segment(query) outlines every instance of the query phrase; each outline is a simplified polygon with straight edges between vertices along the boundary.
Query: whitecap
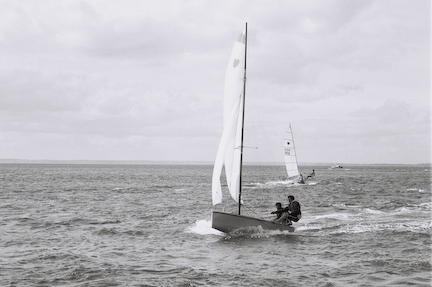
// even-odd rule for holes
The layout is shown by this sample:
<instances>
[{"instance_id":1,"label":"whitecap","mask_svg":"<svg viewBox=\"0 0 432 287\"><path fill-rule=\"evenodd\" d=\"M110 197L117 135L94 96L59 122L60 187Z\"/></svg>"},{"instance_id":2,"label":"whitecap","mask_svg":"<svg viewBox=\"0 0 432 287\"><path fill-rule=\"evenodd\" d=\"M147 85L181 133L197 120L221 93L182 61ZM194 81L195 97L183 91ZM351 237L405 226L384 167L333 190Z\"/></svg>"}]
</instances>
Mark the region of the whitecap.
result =
<instances>
[{"instance_id":1,"label":"whitecap","mask_svg":"<svg viewBox=\"0 0 432 287\"><path fill-rule=\"evenodd\" d=\"M212 223L211 220L197 220L194 225L187 228L186 231L186 232L190 233L194 233L202 235L214 234L217 235L222 235L223 233L211 227Z\"/></svg>"},{"instance_id":2,"label":"whitecap","mask_svg":"<svg viewBox=\"0 0 432 287\"><path fill-rule=\"evenodd\" d=\"M384 212L377 210L366 208L363 210L367 213L372 214L383 214Z\"/></svg>"},{"instance_id":3,"label":"whitecap","mask_svg":"<svg viewBox=\"0 0 432 287\"><path fill-rule=\"evenodd\" d=\"M371 223L364 223L353 225L347 225L340 229L335 232L340 233L359 233L381 231L389 230L401 232L405 231L414 232L428 232L431 227L431 223L428 221L421 221L417 222L411 221L406 222L378 222L370 224Z\"/></svg>"}]
</instances>

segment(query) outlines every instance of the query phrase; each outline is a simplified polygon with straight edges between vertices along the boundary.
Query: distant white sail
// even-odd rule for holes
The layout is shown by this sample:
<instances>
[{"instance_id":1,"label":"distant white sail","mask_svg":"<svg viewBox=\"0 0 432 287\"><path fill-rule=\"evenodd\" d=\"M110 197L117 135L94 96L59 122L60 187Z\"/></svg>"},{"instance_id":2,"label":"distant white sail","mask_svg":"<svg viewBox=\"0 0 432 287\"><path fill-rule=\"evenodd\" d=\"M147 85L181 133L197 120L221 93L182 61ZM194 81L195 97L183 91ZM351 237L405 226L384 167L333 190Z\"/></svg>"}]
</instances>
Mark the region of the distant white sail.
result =
<instances>
[{"instance_id":1,"label":"distant white sail","mask_svg":"<svg viewBox=\"0 0 432 287\"><path fill-rule=\"evenodd\" d=\"M288 130L284 139L284 158L288 177L294 177L299 175L298 166L295 148L293 135L291 127L291 125L289 125L289 130Z\"/></svg>"},{"instance_id":2,"label":"distant white sail","mask_svg":"<svg viewBox=\"0 0 432 287\"><path fill-rule=\"evenodd\" d=\"M235 43L226 72L225 80L224 101L223 116L224 124L223 133L219 144L213 172L212 183L212 195L213 205L217 204L222 202L222 196L220 178L223 164L225 169L227 183L230 193L233 199L238 202L239 197L240 163L240 152L241 138L243 102L242 102L244 79L245 43L245 29Z\"/></svg>"}]
</instances>

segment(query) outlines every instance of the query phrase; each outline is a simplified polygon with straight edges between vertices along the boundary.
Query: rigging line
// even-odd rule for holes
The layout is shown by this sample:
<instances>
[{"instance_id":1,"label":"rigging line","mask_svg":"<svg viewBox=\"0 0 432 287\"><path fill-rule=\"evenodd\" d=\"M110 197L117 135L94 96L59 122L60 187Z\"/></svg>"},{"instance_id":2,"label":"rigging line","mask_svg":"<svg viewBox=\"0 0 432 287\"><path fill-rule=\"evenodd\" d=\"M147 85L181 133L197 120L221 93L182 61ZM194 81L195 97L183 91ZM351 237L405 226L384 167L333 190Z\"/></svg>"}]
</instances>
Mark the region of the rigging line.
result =
<instances>
[{"instance_id":1,"label":"rigging line","mask_svg":"<svg viewBox=\"0 0 432 287\"><path fill-rule=\"evenodd\" d=\"M273 163L277 163L276 161L269 142L269 138L266 132L261 115L259 111L258 106L256 100L255 93L254 95L253 89L249 89L253 91L248 94L249 95L248 99L250 99L252 103L252 105L254 109L254 113L252 113L252 116L255 116L257 119L257 123L255 120L251 122L255 127L255 123L258 128L254 128L253 127L252 131L255 137L255 139L259 139L256 132L257 130L261 131L264 135L263 139L264 138L266 146L266 150L270 155L272 164ZM258 156L261 157L262 153L258 153ZM265 160L263 160L267 162L269 161Z\"/></svg>"},{"instance_id":2,"label":"rigging line","mask_svg":"<svg viewBox=\"0 0 432 287\"><path fill-rule=\"evenodd\" d=\"M256 215L259 219L265 220L267 219L265 219L256 213L252 208L247 205L243 203L242 205L249 209L250 211Z\"/></svg>"},{"instance_id":3,"label":"rigging line","mask_svg":"<svg viewBox=\"0 0 432 287\"><path fill-rule=\"evenodd\" d=\"M258 147L244 146L243 147L243 148L254 149L258 149ZM239 149L242 147L239 146L234 149Z\"/></svg>"}]
</instances>

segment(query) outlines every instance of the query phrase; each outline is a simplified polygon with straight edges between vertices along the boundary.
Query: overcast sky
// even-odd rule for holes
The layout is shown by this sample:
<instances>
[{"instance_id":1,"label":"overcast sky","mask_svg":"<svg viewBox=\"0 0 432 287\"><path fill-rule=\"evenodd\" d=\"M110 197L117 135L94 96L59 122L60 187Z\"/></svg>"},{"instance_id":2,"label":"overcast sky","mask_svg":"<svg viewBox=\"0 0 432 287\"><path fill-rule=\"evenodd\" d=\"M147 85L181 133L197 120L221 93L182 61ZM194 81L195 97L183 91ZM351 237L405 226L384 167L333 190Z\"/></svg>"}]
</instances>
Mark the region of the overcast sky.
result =
<instances>
[{"instance_id":1,"label":"overcast sky","mask_svg":"<svg viewBox=\"0 0 432 287\"><path fill-rule=\"evenodd\" d=\"M429 0L315 1L228 1L166 1L156 0L28 1L0 1L0 158L17 159L80 160L131 160L214 161L222 129L222 104L225 72L234 42L248 21L247 121L245 145L259 148L245 150L245 161L279 162L283 160L283 138L288 125L292 124L299 162L348 163L422 163L431 161L431 9Z\"/></svg>"}]
</instances>

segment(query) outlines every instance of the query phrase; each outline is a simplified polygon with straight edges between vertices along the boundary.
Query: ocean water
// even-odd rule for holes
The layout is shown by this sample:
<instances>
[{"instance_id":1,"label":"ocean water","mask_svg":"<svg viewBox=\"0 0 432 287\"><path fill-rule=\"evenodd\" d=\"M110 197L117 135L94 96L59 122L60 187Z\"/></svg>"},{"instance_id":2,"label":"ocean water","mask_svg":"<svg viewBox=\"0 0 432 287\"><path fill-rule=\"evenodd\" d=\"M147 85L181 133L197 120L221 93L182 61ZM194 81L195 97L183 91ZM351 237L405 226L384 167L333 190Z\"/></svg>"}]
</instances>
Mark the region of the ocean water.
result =
<instances>
[{"instance_id":1,"label":"ocean water","mask_svg":"<svg viewBox=\"0 0 432 287\"><path fill-rule=\"evenodd\" d=\"M431 286L431 180L430 165L359 165L330 170L328 166L312 166L300 167L304 175L315 168L316 176L308 185L293 185L286 180L284 166L244 166L244 186L245 214L271 219L275 202L287 203L286 196L292 193L301 204L303 217L297 224L295 233L249 229L227 235L211 229L211 166L197 165L0 164L0 286ZM225 192L225 211L236 211L236 206Z\"/></svg>"}]
</instances>

